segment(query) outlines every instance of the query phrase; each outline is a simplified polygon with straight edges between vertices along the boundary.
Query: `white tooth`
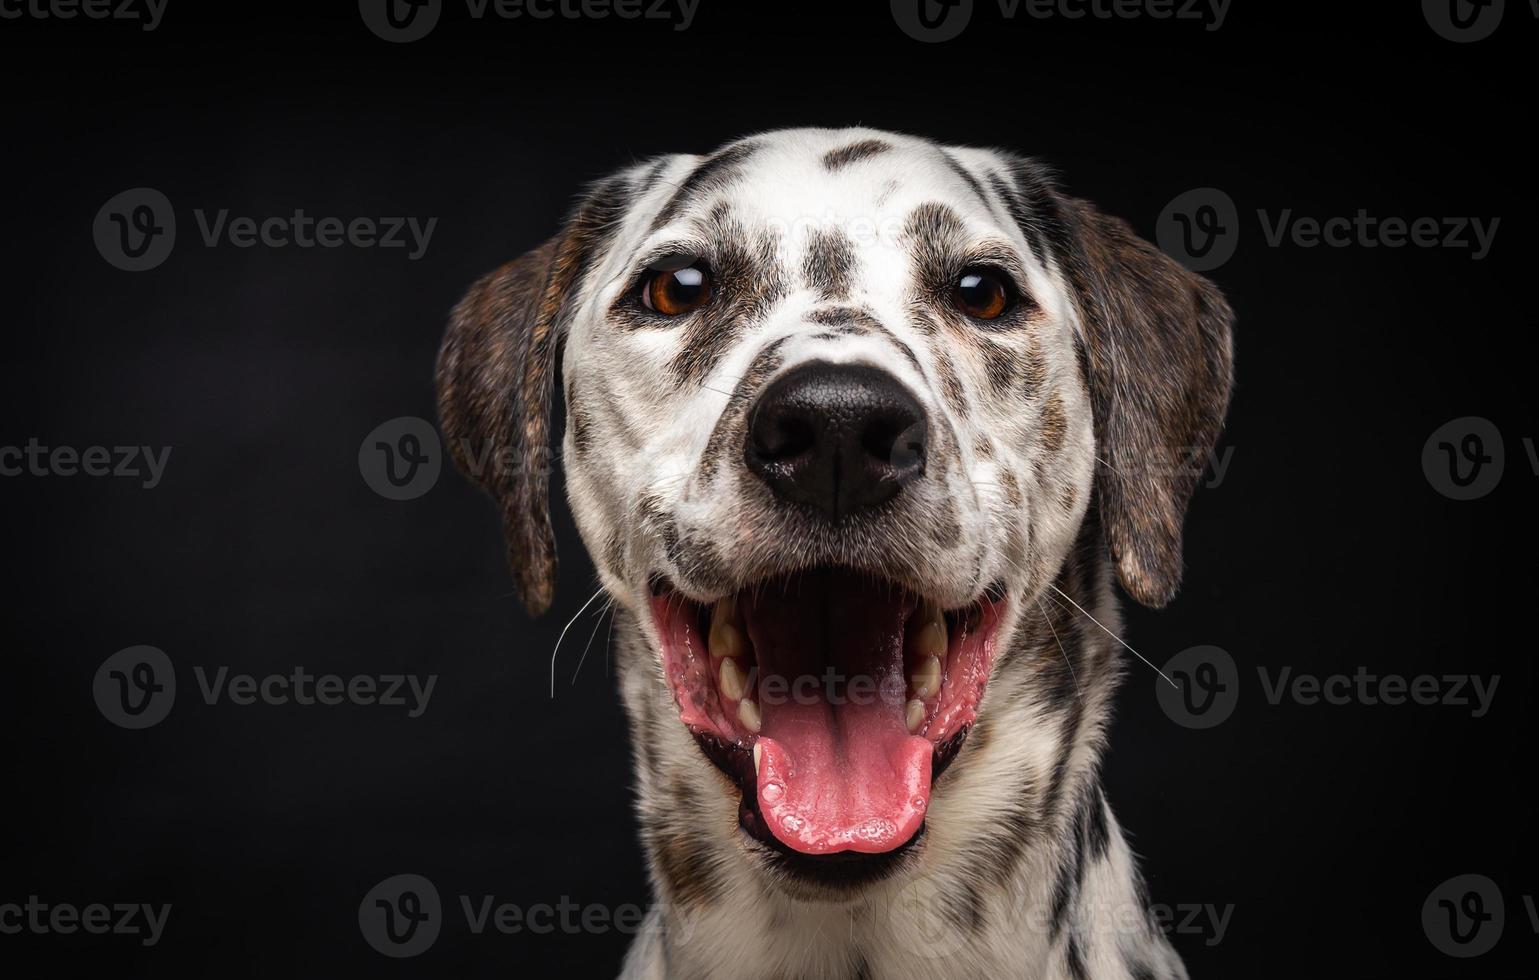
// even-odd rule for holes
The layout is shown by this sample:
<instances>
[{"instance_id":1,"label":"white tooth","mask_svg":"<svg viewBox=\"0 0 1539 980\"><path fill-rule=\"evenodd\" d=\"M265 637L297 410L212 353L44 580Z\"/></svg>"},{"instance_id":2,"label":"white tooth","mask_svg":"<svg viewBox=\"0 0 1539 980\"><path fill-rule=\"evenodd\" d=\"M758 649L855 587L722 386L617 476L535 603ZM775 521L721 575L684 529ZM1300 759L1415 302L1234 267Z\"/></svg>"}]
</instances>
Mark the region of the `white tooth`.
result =
<instances>
[{"instance_id":1,"label":"white tooth","mask_svg":"<svg viewBox=\"0 0 1539 980\"><path fill-rule=\"evenodd\" d=\"M760 744L756 741L752 750L755 771L757 776L761 763L762 753Z\"/></svg>"},{"instance_id":2,"label":"white tooth","mask_svg":"<svg viewBox=\"0 0 1539 980\"><path fill-rule=\"evenodd\" d=\"M737 700L743 698L747 690L747 675L734 659L723 659L720 666L719 679L721 690L730 700Z\"/></svg>"},{"instance_id":3,"label":"white tooth","mask_svg":"<svg viewBox=\"0 0 1539 980\"><path fill-rule=\"evenodd\" d=\"M910 687L915 697L925 699L933 697L940 690L942 679L940 658L932 655L925 658L909 677Z\"/></svg>"},{"instance_id":4,"label":"white tooth","mask_svg":"<svg viewBox=\"0 0 1539 980\"><path fill-rule=\"evenodd\" d=\"M908 731L912 734L916 733L924 722L925 708L924 703L918 699L911 699L906 706L906 722Z\"/></svg>"},{"instance_id":5,"label":"white tooth","mask_svg":"<svg viewBox=\"0 0 1539 980\"><path fill-rule=\"evenodd\" d=\"M713 609L709 640L709 648L712 655L724 658L736 658L744 655L745 639L737 624L737 610L735 597L727 597L717 602Z\"/></svg>"},{"instance_id":6,"label":"white tooth","mask_svg":"<svg viewBox=\"0 0 1539 980\"><path fill-rule=\"evenodd\" d=\"M745 698L739 702L738 713L738 718L743 727L755 734L759 733L761 728L761 715L759 707L754 701Z\"/></svg>"},{"instance_id":7,"label":"white tooth","mask_svg":"<svg viewBox=\"0 0 1539 980\"><path fill-rule=\"evenodd\" d=\"M913 657L930 656L943 656L946 652L948 644L948 634L944 617L939 608L927 602L920 612L910 621L907 642L908 653Z\"/></svg>"}]
</instances>

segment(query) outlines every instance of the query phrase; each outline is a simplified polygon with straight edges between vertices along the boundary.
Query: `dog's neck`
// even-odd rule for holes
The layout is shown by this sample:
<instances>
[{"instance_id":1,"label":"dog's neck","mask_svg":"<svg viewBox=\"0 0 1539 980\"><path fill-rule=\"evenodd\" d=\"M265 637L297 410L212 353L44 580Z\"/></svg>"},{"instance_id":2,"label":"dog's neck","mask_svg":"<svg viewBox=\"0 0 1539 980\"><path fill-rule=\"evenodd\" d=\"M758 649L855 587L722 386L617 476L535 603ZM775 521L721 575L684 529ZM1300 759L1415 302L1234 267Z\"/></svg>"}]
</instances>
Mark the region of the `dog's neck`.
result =
<instances>
[{"instance_id":1,"label":"dog's neck","mask_svg":"<svg viewBox=\"0 0 1539 980\"><path fill-rule=\"evenodd\" d=\"M656 903L627 960L626 976L645 977L1123 977L1185 977L1179 961L1150 919L1135 863L1101 791L1097 768L1121 662L1108 629L1118 629L1117 609L1098 536L1084 535L1053 586L1026 604L1000 657L976 726L934 790L921 849L912 870L845 895L812 895L796 884L772 881L746 851L738 825L738 791L701 753L678 719L659 668L633 619L622 630L622 691L634 729L641 835L647 847Z\"/></svg>"}]
</instances>

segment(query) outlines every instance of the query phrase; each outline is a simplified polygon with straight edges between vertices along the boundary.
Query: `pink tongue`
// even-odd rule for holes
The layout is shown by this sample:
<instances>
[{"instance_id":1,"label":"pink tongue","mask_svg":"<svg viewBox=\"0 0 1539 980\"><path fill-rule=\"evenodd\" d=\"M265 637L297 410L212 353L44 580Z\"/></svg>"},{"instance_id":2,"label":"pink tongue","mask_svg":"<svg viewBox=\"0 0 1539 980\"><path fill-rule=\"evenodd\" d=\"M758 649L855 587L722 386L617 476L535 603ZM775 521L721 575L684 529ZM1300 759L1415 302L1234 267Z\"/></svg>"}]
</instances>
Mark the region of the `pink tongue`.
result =
<instances>
[{"instance_id":1,"label":"pink tongue","mask_svg":"<svg viewBox=\"0 0 1539 980\"><path fill-rule=\"evenodd\" d=\"M878 586L867 586L842 576L828 575L804 579L797 595L762 595L751 600L746 619L762 673L759 683L762 718L757 785L758 805L772 834L785 845L804 854L824 854L847 850L874 854L889 851L908 841L921 826L929 800L933 745L926 739L908 734L905 722L906 682L903 660L903 626L913 606Z\"/></svg>"}]
</instances>

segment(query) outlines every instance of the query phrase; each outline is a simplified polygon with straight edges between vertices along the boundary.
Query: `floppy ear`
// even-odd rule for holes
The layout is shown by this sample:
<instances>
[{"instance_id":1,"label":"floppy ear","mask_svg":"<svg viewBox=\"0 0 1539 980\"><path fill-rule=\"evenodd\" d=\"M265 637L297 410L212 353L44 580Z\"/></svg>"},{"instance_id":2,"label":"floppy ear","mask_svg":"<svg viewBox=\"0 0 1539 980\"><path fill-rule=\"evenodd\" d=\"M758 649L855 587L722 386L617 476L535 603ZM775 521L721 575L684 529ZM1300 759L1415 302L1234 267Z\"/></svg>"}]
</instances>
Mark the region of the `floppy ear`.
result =
<instances>
[{"instance_id":1,"label":"floppy ear","mask_svg":"<svg viewBox=\"0 0 1539 980\"><path fill-rule=\"evenodd\" d=\"M1104 215L1082 200L1066 199L1065 214L1071 233L1066 271L1077 295L1086 336L1086 352L1099 460L1096 485L1105 536L1122 585L1141 604L1160 607L1173 598L1182 577L1182 529L1186 507L1222 425L1232 387L1232 310L1212 282L1186 269L1135 234L1124 221Z\"/></svg>"},{"instance_id":2,"label":"floppy ear","mask_svg":"<svg viewBox=\"0 0 1539 980\"><path fill-rule=\"evenodd\" d=\"M441 426L458 469L494 499L500 510L509 562L527 610L537 617L553 602L556 577L555 543L549 513L549 474L552 462L551 417L558 356L576 295L619 205L611 195L613 181L605 181L589 194L556 237L477 281L454 308L439 354L436 376Z\"/></svg>"}]
</instances>

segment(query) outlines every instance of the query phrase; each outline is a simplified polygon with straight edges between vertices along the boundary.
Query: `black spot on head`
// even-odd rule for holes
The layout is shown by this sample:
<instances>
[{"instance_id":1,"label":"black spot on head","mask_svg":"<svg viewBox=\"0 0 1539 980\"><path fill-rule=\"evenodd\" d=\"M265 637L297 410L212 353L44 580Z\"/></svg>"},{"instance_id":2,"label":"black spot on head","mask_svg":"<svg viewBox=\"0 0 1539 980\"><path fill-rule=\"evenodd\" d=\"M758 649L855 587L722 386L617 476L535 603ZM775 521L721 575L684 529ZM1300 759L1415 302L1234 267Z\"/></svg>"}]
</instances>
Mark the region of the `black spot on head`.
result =
<instances>
[{"instance_id":1,"label":"black spot on head","mask_svg":"<svg viewBox=\"0 0 1539 980\"><path fill-rule=\"evenodd\" d=\"M1009 172L1014 181L1013 186L996 174L991 181L997 194L1001 197L1031 249L1044 264L1054 258L1061 260L1071 252L1072 234L1053 175L1046 167L1027 157L1013 162Z\"/></svg>"},{"instance_id":2,"label":"black spot on head","mask_svg":"<svg viewBox=\"0 0 1539 980\"><path fill-rule=\"evenodd\" d=\"M904 229L905 240L913 258L923 293L934 298L949 293L951 285L950 278L956 271L957 258L964 244L965 226L957 212L947 205L936 202L927 202L916 207L905 220Z\"/></svg>"},{"instance_id":3,"label":"black spot on head","mask_svg":"<svg viewBox=\"0 0 1539 980\"><path fill-rule=\"evenodd\" d=\"M891 150L893 145L883 140L873 138L856 142L827 152L822 159L823 165L831 172L836 172L857 161L866 159Z\"/></svg>"},{"instance_id":4,"label":"black spot on head","mask_svg":"<svg viewBox=\"0 0 1539 980\"><path fill-rule=\"evenodd\" d=\"M705 159L679 183L678 189L661 210L653 223L654 230L665 226L675 220L683 211L689 200L718 191L729 185L740 175L744 162L756 152L758 145L752 141L745 141L723 148Z\"/></svg>"},{"instance_id":5,"label":"black spot on head","mask_svg":"<svg viewBox=\"0 0 1539 980\"><path fill-rule=\"evenodd\" d=\"M986 204L988 199L980 182L951 152L943 149L942 153L949 167L961 180L965 182L977 197Z\"/></svg>"},{"instance_id":6,"label":"black spot on head","mask_svg":"<svg viewBox=\"0 0 1539 980\"><path fill-rule=\"evenodd\" d=\"M848 296L855 270L856 261L853 243L842 231L835 229L818 229L813 232L803 264L803 274L806 284L825 300L841 300Z\"/></svg>"}]
</instances>

